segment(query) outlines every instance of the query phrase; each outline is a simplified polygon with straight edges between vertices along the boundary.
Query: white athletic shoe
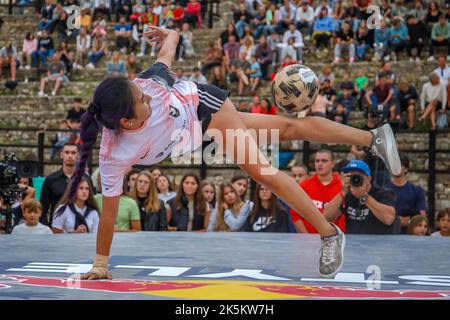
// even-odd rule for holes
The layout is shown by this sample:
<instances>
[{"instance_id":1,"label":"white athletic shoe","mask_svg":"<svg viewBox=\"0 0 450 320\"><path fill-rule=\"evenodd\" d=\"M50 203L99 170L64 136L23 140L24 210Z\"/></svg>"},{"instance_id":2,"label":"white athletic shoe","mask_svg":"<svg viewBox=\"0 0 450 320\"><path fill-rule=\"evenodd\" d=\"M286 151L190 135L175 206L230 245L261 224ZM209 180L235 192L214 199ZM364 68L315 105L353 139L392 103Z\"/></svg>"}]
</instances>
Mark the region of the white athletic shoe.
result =
<instances>
[{"instance_id":1,"label":"white athletic shoe","mask_svg":"<svg viewBox=\"0 0 450 320\"><path fill-rule=\"evenodd\" d=\"M38 93L38 97L44 97L45 95L46 94L42 91L39 91Z\"/></svg>"},{"instance_id":2,"label":"white athletic shoe","mask_svg":"<svg viewBox=\"0 0 450 320\"><path fill-rule=\"evenodd\" d=\"M26 65L25 68L26 70L30 70L32 68L28 65Z\"/></svg>"},{"instance_id":3,"label":"white athletic shoe","mask_svg":"<svg viewBox=\"0 0 450 320\"><path fill-rule=\"evenodd\" d=\"M429 62L431 62L435 60L434 56L430 56L427 60Z\"/></svg>"},{"instance_id":4,"label":"white athletic shoe","mask_svg":"<svg viewBox=\"0 0 450 320\"><path fill-rule=\"evenodd\" d=\"M54 89L51 94L53 96L57 95L56 94L56 91Z\"/></svg>"},{"instance_id":5,"label":"white athletic shoe","mask_svg":"<svg viewBox=\"0 0 450 320\"><path fill-rule=\"evenodd\" d=\"M373 152L384 161L386 167L391 174L395 176L400 174L401 170L401 164L397 148L397 144L392 130L390 124L386 124L378 128L370 130L373 135L373 138L371 147Z\"/></svg>"},{"instance_id":6,"label":"white athletic shoe","mask_svg":"<svg viewBox=\"0 0 450 320\"><path fill-rule=\"evenodd\" d=\"M155 57L155 53L153 51L150 53L150 57Z\"/></svg>"},{"instance_id":7,"label":"white athletic shoe","mask_svg":"<svg viewBox=\"0 0 450 320\"><path fill-rule=\"evenodd\" d=\"M91 63L88 64L84 67L87 69L95 69L95 66Z\"/></svg>"},{"instance_id":8,"label":"white athletic shoe","mask_svg":"<svg viewBox=\"0 0 450 320\"><path fill-rule=\"evenodd\" d=\"M136 56L139 57L144 57L144 54L142 53L140 53Z\"/></svg>"}]
</instances>

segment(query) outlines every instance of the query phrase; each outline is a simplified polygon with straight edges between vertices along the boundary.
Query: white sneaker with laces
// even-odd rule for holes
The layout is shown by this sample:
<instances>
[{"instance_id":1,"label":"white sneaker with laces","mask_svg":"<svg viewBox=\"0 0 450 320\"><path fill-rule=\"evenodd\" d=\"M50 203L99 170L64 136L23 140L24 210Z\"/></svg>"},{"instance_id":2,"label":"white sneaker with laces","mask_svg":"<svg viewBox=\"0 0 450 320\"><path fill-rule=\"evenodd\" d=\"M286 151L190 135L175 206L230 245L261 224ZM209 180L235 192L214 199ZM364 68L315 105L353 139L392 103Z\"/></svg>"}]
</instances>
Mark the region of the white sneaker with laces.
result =
<instances>
[{"instance_id":1,"label":"white sneaker with laces","mask_svg":"<svg viewBox=\"0 0 450 320\"><path fill-rule=\"evenodd\" d=\"M345 244L346 240L345 235L335 224L331 223L336 230L336 233L337 234L321 238L321 244L319 266L319 272L322 277L328 278L332 278L342 269L344 261L344 252Z\"/></svg>"},{"instance_id":2,"label":"white sneaker with laces","mask_svg":"<svg viewBox=\"0 0 450 320\"><path fill-rule=\"evenodd\" d=\"M44 97L45 95L46 94L42 91L39 91L38 93L38 97Z\"/></svg>"},{"instance_id":3,"label":"white sneaker with laces","mask_svg":"<svg viewBox=\"0 0 450 320\"><path fill-rule=\"evenodd\" d=\"M391 174L395 176L400 174L401 170L401 164L398 152L396 140L390 125L388 123L384 125L375 129L370 130L373 135L372 143L371 148L374 153L385 162L386 167Z\"/></svg>"}]
</instances>

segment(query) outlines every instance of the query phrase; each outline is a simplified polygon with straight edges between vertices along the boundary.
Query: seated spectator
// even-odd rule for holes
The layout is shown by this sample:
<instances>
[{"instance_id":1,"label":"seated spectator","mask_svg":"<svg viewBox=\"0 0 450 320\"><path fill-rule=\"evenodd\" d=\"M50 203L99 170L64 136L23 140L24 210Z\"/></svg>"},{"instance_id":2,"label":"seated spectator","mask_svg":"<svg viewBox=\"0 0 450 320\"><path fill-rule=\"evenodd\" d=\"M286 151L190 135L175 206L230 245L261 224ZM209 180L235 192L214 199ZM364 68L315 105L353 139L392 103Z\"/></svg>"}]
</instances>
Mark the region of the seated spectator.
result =
<instances>
[{"instance_id":1,"label":"seated spectator","mask_svg":"<svg viewBox=\"0 0 450 320\"><path fill-rule=\"evenodd\" d=\"M321 3L317 5L315 9L315 17L318 17L320 14L323 8L325 8L327 9L327 13L329 17L332 17L333 15L332 13L333 9L329 4L328 0L322 0L319 2Z\"/></svg>"},{"instance_id":2,"label":"seated spectator","mask_svg":"<svg viewBox=\"0 0 450 320\"><path fill-rule=\"evenodd\" d=\"M241 101L239 102L238 111L243 112L249 113L251 112L250 109L249 105L247 101Z\"/></svg>"},{"instance_id":3,"label":"seated spectator","mask_svg":"<svg viewBox=\"0 0 450 320\"><path fill-rule=\"evenodd\" d=\"M167 221L166 210L164 201L158 198L156 183L153 176L150 172L144 170L139 173L130 193L131 198L135 200L139 206L140 216L140 222L143 231L167 231ZM131 221L132 225L133 221Z\"/></svg>"},{"instance_id":4,"label":"seated spectator","mask_svg":"<svg viewBox=\"0 0 450 320\"><path fill-rule=\"evenodd\" d=\"M193 40L193 35L192 31L189 30L189 24L187 23L183 23L181 32L180 33L181 38L182 36L182 41L183 55L186 55L187 57L191 57L195 55L194 49L192 44Z\"/></svg>"},{"instance_id":5,"label":"seated spectator","mask_svg":"<svg viewBox=\"0 0 450 320\"><path fill-rule=\"evenodd\" d=\"M162 174L156 179L156 185L158 194L158 198L164 202L166 209L166 221L170 221L171 217L171 211L170 206L166 203L171 199L175 198L176 194L173 190L169 177L163 174Z\"/></svg>"},{"instance_id":6,"label":"seated spectator","mask_svg":"<svg viewBox=\"0 0 450 320\"><path fill-rule=\"evenodd\" d=\"M80 13L80 27L82 28L86 28L84 29L89 30L91 29L92 21L92 17L89 9L82 9Z\"/></svg>"},{"instance_id":7,"label":"seated spectator","mask_svg":"<svg viewBox=\"0 0 450 320\"><path fill-rule=\"evenodd\" d=\"M378 84L373 87L374 88L368 90L365 95L366 100L369 106L368 113L369 121L386 120L389 114L395 113L397 107L393 103L393 88L386 82L388 81L385 73L381 72L378 76Z\"/></svg>"},{"instance_id":8,"label":"seated spectator","mask_svg":"<svg viewBox=\"0 0 450 320\"><path fill-rule=\"evenodd\" d=\"M203 193L203 195L205 199L209 205L211 210L211 215L210 224L211 226L211 222L213 219L212 217L215 213L212 212L216 209L216 202L217 204L215 185L212 183L208 181L202 181L201 185L201 189Z\"/></svg>"},{"instance_id":9,"label":"seated spectator","mask_svg":"<svg viewBox=\"0 0 450 320\"><path fill-rule=\"evenodd\" d=\"M48 57L52 57L54 52L54 48L53 39L49 36L47 31L44 30L41 32L41 36L38 40L37 50L32 53L33 64L39 68L41 67L40 65L41 63L44 67L47 66L46 58Z\"/></svg>"},{"instance_id":10,"label":"seated spectator","mask_svg":"<svg viewBox=\"0 0 450 320\"><path fill-rule=\"evenodd\" d=\"M288 0L283 0L283 5L278 11L278 16L277 23L273 30L276 30L278 34L282 34L284 30L288 28L289 24L290 23L295 21L296 8L294 4L293 4Z\"/></svg>"},{"instance_id":11,"label":"seated spectator","mask_svg":"<svg viewBox=\"0 0 450 320\"><path fill-rule=\"evenodd\" d=\"M116 2L116 16L115 21L117 22L119 21L119 17L124 17L128 23L130 21L130 17L132 12L132 1L130 0L119 0L117 1ZM154 4L154 8L160 5L159 2L161 1L154 1L158 4Z\"/></svg>"},{"instance_id":12,"label":"seated spectator","mask_svg":"<svg viewBox=\"0 0 450 320\"><path fill-rule=\"evenodd\" d=\"M119 200L118 212L114 227L114 232L133 232L142 231L141 227L140 214L138 204L131 196L132 190L136 183L138 174L135 170L131 170L127 175L123 182L123 188L124 192L120 195ZM99 211L101 214L103 204L102 200L102 196L101 175L98 175L98 192L94 197ZM128 180L131 175L135 177L132 182Z\"/></svg>"},{"instance_id":13,"label":"seated spectator","mask_svg":"<svg viewBox=\"0 0 450 320\"><path fill-rule=\"evenodd\" d=\"M337 97L335 103L334 109L333 110L334 118L333 120L340 123L347 124L349 115L351 113L353 106L354 102L353 97L351 93L351 89L347 88L349 87L344 87L341 92Z\"/></svg>"},{"instance_id":14,"label":"seated spectator","mask_svg":"<svg viewBox=\"0 0 450 320\"><path fill-rule=\"evenodd\" d=\"M127 76L126 64L124 63L126 62L121 59L121 53L118 51L114 51L111 57L111 59L107 64L107 66L106 71L109 76L113 76L120 75Z\"/></svg>"},{"instance_id":15,"label":"seated spectator","mask_svg":"<svg viewBox=\"0 0 450 320\"><path fill-rule=\"evenodd\" d=\"M184 71L183 68L179 67L175 69L175 80L180 81L188 81L188 78L184 75Z\"/></svg>"},{"instance_id":16,"label":"seated spectator","mask_svg":"<svg viewBox=\"0 0 450 320\"><path fill-rule=\"evenodd\" d=\"M351 94L353 95L354 87L354 82L350 80L350 75L348 71L344 71L342 74L342 81L340 82L339 89L342 90L345 88L349 89Z\"/></svg>"},{"instance_id":17,"label":"seated spectator","mask_svg":"<svg viewBox=\"0 0 450 320\"><path fill-rule=\"evenodd\" d=\"M262 34L262 37L269 37L270 27L267 23L266 16L266 9L264 5L260 5L259 7L258 5L258 11L254 16L251 26L254 31L254 35L255 39L260 39Z\"/></svg>"},{"instance_id":18,"label":"seated spectator","mask_svg":"<svg viewBox=\"0 0 450 320\"><path fill-rule=\"evenodd\" d=\"M265 98L261 100L260 99L256 94L253 99L253 105L251 109L252 113L277 115L277 108L273 105L271 105L270 101L266 98Z\"/></svg>"},{"instance_id":19,"label":"seated spectator","mask_svg":"<svg viewBox=\"0 0 450 320\"><path fill-rule=\"evenodd\" d=\"M26 200L22 203L22 207L23 217L24 223L15 226L12 231L12 234L54 234L49 227L42 224L39 221L42 215L42 205L37 201L33 199L28 199L30 200Z\"/></svg>"},{"instance_id":20,"label":"seated spectator","mask_svg":"<svg viewBox=\"0 0 450 320\"><path fill-rule=\"evenodd\" d=\"M236 40L234 36L230 36L229 39L228 43L223 46L224 56L223 63L224 69L228 70L230 65L232 64L234 60L238 59L240 50L240 45Z\"/></svg>"},{"instance_id":21,"label":"seated spectator","mask_svg":"<svg viewBox=\"0 0 450 320\"><path fill-rule=\"evenodd\" d=\"M125 17L121 17L119 22L120 23L115 26L116 45L119 50L123 53L126 53L127 49L131 48L130 47L131 41L131 32L132 30L130 25L126 23L126 21Z\"/></svg>"},{"instance_id":22,"label":"seated spectator","mask_svg":"<svg viewBox=\"0 0 450 320\"><path fill-rule=\"evenodd\" d=\"M356 35L356 55L359 60L363 60L365 59L365 55L367 51L373 44L374 40L373 35L373 31L368 29L367 25L366 20L361 20L361 21L357 30Z\"/></svg>"},{"instance_id":23,"label":"seated spectator","mask_svg":"<svg viewBox=\"0 0 450 320\"><path fill-rule=\"evenodd\" d=\"M413 16L411 15L407 17L407 21L408 31L409 37L407 45L407 52L411 62L413 61L412 48L417 50L416 58L416 62L420 62L420 58L423 47L427 43L427 39L429 36L428 30L426 24L422 20L418 20Z\"/></svg>"},{"instance_id":24,"label":"seated spectator","mask_svg":"<svg viewBox=\"0 0 450 320\"><path fill-rule=\"evenodd\" d=\"M255 55L254 54L251 58L250 70L249 74L251 89L251 93L256 95L256 91L260 82L262 78L262 74L261 67L257 61L257 59Z\"/></svg>"},{"instance_id":25,"label":"seated spectator","mask_svg":"<svg viewBox=\"0 0 450 320\"><path fill-rule=\"evenodd\" d=\"M83 69L84 63L84 57L87 57L91 46L91 37L88 33L87 29L83 27L82 27L78 36L77 37L76 44L76 48L75 61L73 65L74 70L75 69Z\"/></svg>"},{"instance_id":26,"label":"seated spectator","mask_svg":"<svg viewBox=\"0 0 450 320\"><path fill-rule=\"evenodd\" d=\"M340 63L341 51L344 48L348 50L349 54L349 63L353 63L355 59L355 41L353 31L348 23L344 22L342 26L342 30L338 31L336 36L335 55L334 63Z\"/></svg>"},{"instance_id":27,"label":"seated spectator","mask_svg":"<svg viewBox=\"0 0 450 320\"><path fill-rule=\"evenodd\" d=\"M237 41L241 40L237 33L235 25L233 23L229 23L227 26L227 30L223 31L220 36L219 39L219 43L222 48L229 42L230 36L234 36Z\"/></svg>"},{"instance_id":28,"label":"seated spectator","mask_svg":"<svg viewBox=\"0 0 450 320\"><path fill-rule=\"evenodd\" d=\"M425 9L421 0L416 0L414 6L414 8L409 11L409 15L415 18L417 22L418 21L425 21L427 13L427 10Z\"/></svg>"},{"instance_id":29,"label":"seated spectator","mask_svg":"<svg viewBox=\"0 0 450 320\"><path fill-rule=\"evenodd\" d=\"M385 59L389 45L390 33L391 28L387 27L385 19L381 19L380 22L380 27L379 29L375 29L374 34L374 49L375 51L373 60L375 61Z\"/></svg>"},{"instance_id":30,"label":"seated spectator","mask_svg":"<svg viewBox=\"0 0 450 320\"><path fill-rule=\"evenodd\" d=\"M319 15L315 20L313 36L313 42L317 49L324 48L322 49L328 50L329 46L330 39L334 30L334 25L333 20L328 14L328 10L326 7L322 7Z\"/></svg>"},{"instance_id":31,"label":"seated spectator","mask_svg":"<svg viewBox=\"0 0 450 320\"><path fill-rule=\"evenodd\" d=\"M429 225L428 220L425 216L418 215L414 215L411 219L408 225L407 232L405 232L409 235L422 236L429 236L430 234L430 229Z\"/></svg>"},{"instance_id":32,"label":"seated spectator","mask_svg":"<svg viewBox=\"0 0 450 320\"><path fill-rule=\"evenodd\" d=\"M126 64L126 68L128 75L128 77L131 81L135 79L140 72L141 74L142 68L142 67L140 63L138 61L136 57L132 52L131 54L127 56Z\"/></svg>"},{"instance_id":33,"label":"seated spectator","mask_svg":"<svg viewBox=\"0 0 450 320\"><path fill-rule=\"evenodd\" d=\"M140 52L137 57L141 57L145 55L147 44L146 38L144 37L144 33L146 25L143 21L143 19L142 15L138 16L137 15L136 21L133 25L132 30L132 41L131 48L133 52L138 44L140 44Z\"/></svg>"},{"instance_id":34,"label":"seated spectator","mask_svg":"<svg viewBox=\"0 0 450 320\"><path fill-rule=\"evenodd\" d=\"M109 0L95 0L93 14L93 16L95 16L100 13L104 16L106 16L108 17L108 21L111 21L112 5L113 1Z\"/></svg>"},{"instance_id":35,"label":"seated spectator","mask_svg":"<svg viewBox=\"0 0 450 320\"><path fill-rule=\"evenodd\" d=\"M441 210L438 214L436 219L439 225L439 231L432 233L432 236L437 237L450 237L450 208L446 208L446 209Z\"/></svg>"},{"instance_id":36,"label":"seated spectator","mask_svg":"<svg viewBox=\"0 0 450 320\"><path fill-rule=\"evenodd\" d=\"M53 233L97 233L99 221L99 211L93 193L93 188L90 180L83 176L76 189L73 202L69 198L70 187L67 190L56 208L52 226Z\"/></svg>"},{"instance_id":37,"label":"seated spectator","mask_svg":"<svg viewBox=\"0 0 450 320\"><path fill-rule=\"evenodd\" d=\"M82 99L77 97L78 98L74 98L73 103L73 107L67 112L66 119L70 122L75 120L76 121L81 121L81 116L86 112L85 108L82 107Z\"/></svg>"},{"instance_id":38,"label":"seated spectator","mask_svg":"<svg viewBox=\"0 0 450 320\"><path fill-rule=\"evenodd\" d=\"M251 57L254 53L255 49L254 40L252 36L250 35L245 35L241 40L240 42L239 53L242 52L246 53L245 54L245 59L249 61L251 60Z\"/></svg>"},{"instance_id":39,"label":"seated spectator","mask_svg":"<svg viewBox=\"0 0 450 320\"><path fill-rule=\"evenodd\" d=\"M89 53L88 56L89 63L86 66L86 68L91 69L95 69L97 65L100 60L108 51L108 42L106 38L106 32L102 31L102 29L96 29L98 30L94 30L93 36L94 38L92 42L92 48Z\"/></svg>"},{"instance_id":40,"label":"seated spectator","mask_svg":"<svg viewBox=\"0 0 450 320\"><path fill-rule=\"evenodd\" d=\"M270 36L267 41L268 44L272 52L272 64L276 65L282 61L279 45L280 43L281 45L280 37L275 31L271 31Z\"/></svg>"},{"instance_id":41,"label":"seated spectator","mask_svg":"<svg viewBox=\"0 0 450 320\"><path fill-rule=\"evenodd\" d=\"M214 67L213 71L211 84L215 85L216 86L225 90L227 90L227 84L225 75L223 70L221 67L217 66L218 67Z\"/></svg>"},{"instance_id":42,"label":"seated spectator","mask_svg":"<svg viewBox=\"0 0 450 320\"><path fill-rule=\"evenodd\" d=\"M40 84L40 91L38 92L38 96L41 97L45 96L44 92L46 83L51 82L55 82L54 88L52 91L52 96L56 95L58 90L63 82L68 82L69 80L66 75L66 69L64 64L60 61L61 51L56 51L53 56L53 62L49 65L46 77L42 77Z\"/></svg>"},{"instance_id":43,"label":"seated spectator","mask_svg":"<svg viewBox=\"0 0 450 320\"><path fill-rule=\"evenodd\" d=\"M66 39L69 37L75 38L76 36L73 31L69 30L68 25L68 15L66 11L62 10L60 15L56 21L55 25L55 29L57 33L57 40L58 42ZM73 29L76 30L78 29Z\"/></svg>"},{"instance_id":44,"label":"seated spectator","mask_svg":"<svg viewBox=\"0 0 450 320\"><path fill-rule=\"evenodd\" d=\"M50 160L53 161L55 156L56 152L60 152L64 145L69 142L72 135L72 133L68 131L65 131L71 129L70 128L70 127L67 120L65 119L60 121L59 129L64 131L58 131L56 138L52 144L50 156Z\"/></svg>"},{"instance_id":45,"label":"seated spectator","mask_svg":"<svg viewBox=\"0 0 450 320\"><path fill-rule=\"evenodd\" d=\"M360 110L362 111L363 109L363 99L364 97L369 84L369 79L365 76L365 72L363 69L359 69L354 84L354 93L356 93L356 99Z\"/></svg>"},{"instance_id":46,"label":"seated spectator","mask_svg":"<svg viewBox=\"0 0 450 320\"><path fill-rule=\"evenodd\" d=\"M145 13L146 9L145 4L144 6L143 0L139 0L137 1L133 1L132 12L132 13L130 16L130 20L133 22L137 21L137 18L141 16Z\"/></svg>"},{"instance_id":47,"label":"seated spectator","mask_svg":"<svg viewBox=\"0 0 450 320\"><path fill-rule=\"evenodd\" d=\"M241 39L244 37L245 33L245 27L250 25L251 21L253 17L247 10L244 4L240 3L242 4L239 4L238 10L234 10L233 15L233 19L235 27L235 29L237 33L237 38L235 39ZM228 27L227 31L230 31L230 28ZM231 36L230 32L227 36ZM222 47L224 44L224 42L222 42ZM221 40L225 40L227 39L223 39Z\"/></svg>"},{"instance_id":48,"label":"seated spectator","mask_svg":"<svg viewBox=\"0 0 450 320\"><path fill-rule=\"evenodd\" d=\"M411 84L410 86L407 80L402 80L399 84L399 90L397 94L397 101L398 105L397 107L399 114L406 112L407 116L407 124L409 129L412 129L414 127L415 111L419 98L416 88Z\"/></svg>"},{"instance_id":49,"label":"seated spectator","mask_svg":"<svg viewBox=\"0 0 450 320\"><path fill-rule=\"evenodd\" d=\"M341 170L345 175L343 185L349 185L349 191L345 196L341 193L328 203L324 210L324 215L328 221L335 221L341 214L345 214L346 228L346 234L395 234L396 219L395 208L395 195L391 190L379 187L371 182L372 179L369 167L365 162L358 160L353 160ZM349 176L358 175L362 182L361 186L351 185Z\"/></svg>"},{"instance_id":50,"label":"seated spectator","mask_svg":"<svg viewBox=\"0 0 450 320\"><path fill-rule=\"evenodd\" d=\"M272 49L269 45L267 41L266 37L260 37L259 39L259 43L256 48L255 50L255 54L257 58L258 63L260 64L263 76L263 78L267 78L268 74L268 70L273 60L273 54Z\"/></svg>"},{"instance_id":51,"label":"seated spectator","mask_svg":"<svg viewBox=\"0 0 450 320\"><path fill-rule=\"evenodd\" d=\"M435 47L443 47L441 46L447 47L447 60L450 60L450 24L446 18L444 14L439 17L439 22L434 24L432 28L431 35L430 58L429 56L428 61L434 61L434 53Z\"/></svg>"},{"instance_id":52,"label":"seated spectator","mask_svg":"<svg viewBox=\"0 0 450 320\"><path fill-rule=\"evenodd\" d=\"M323 213L326 203L328 203L340 193L342 189L342 183L339 174L333 172L333 168L335 164L333 153L329 150L324 149L317 151L314 157L314 164L316 172L312 177L304 179L299 185L309 196L319 211ZM318 233L316 229L305 219L300 215L302 214L292 209L290 211L291 220L294 224L295 228L298 233ZM333 222L345 233L345 218L341 216Z\"/></svg>"},{"instance_id":53,"label":"seated spectator","mask_svg":"<svg viewBox=\"0 0 450 320\"><path fill-rule=\"evenodd\" d=\"M17 49L13 44L9 43L8 45L0 49L0 81L2 77L2 68L7 67L10 69L10 73L11 81L16 81L16 73L19 62L18 57Z\"/></svg>"},{"instance_id":54,"label":"seated spectator","mask_svg":"<svg viewBox=\"0 0 450 320\"><path fill-rule=\"evenodd\" d=\"M200 188L200 179L194 174L185 174L181 180L178 192L176 197L168 201L171 210L172 216L168 221L168 231L206 231L209 224L210 214L210 209L206 201Z\"/></svg>"},{"instance_id":55,"label":"seated spectator","mask_svg":"<svg viewBox=\"0 0 450 320\"><path fill-rule=\"evenodd\" d=\"M204 54L202 61L204 62L203 66L201 69L201 73L205 75L206 76L211 68L222 65L222 51L217 43L212 41L208 43L208 47Z\"/></svg>"},{"instance_id":56,"label":"seated spectator","mask_svg":"<svg viewBox=\"0 0 450 320\"><path fill-rule=\"evenodd\" d=\"M390 53L394 61L398 60L397 59L397 55L405 48L408 40L408 31L407 27L403 25L402 21L398 18L395 18L392 23L392 27L390 29L390 33L388 43L388 48L386 52L387 57Z\"/></svg>"},{"instance_id":57,"label":"seated spectator","mask_svg":"<svg viewBox=\"0 0 450 320\"><path fill-rule=\"evenodd\" d=\"M324 64L320 73L319 74L318 78L320 83L324 82L325 80L329 80L331 88L335 86L335 76L332 70L332 69L331 65L327 64Z\"/></svg>"},{"instance_id":58,"label":"seated spectator","mask_svg":"<svg viewBox=\"0 0 450 320\"><path fill-rule=\"evenodd\" d=\"M333 18L334 24L334 31L336 32L340 30L344 20L343 20L345 13L345 9L342 3L342 1L336 1L332 10L328 12L332 12L331 17Z\"/></svg>"},{"instance_id":59,"label":"seated spectator","mask_svg":"<svg viewBox=\"0 0 450 320\"><path fill-rule=\"evenodd\" d=\"M294 163L290 170L291 171L291 175L295 180L298 184L299 184L308 178L308 168L304 165L298 163Z\"/></svg>"},{"instance_id":60,"label":"seated spectator","mask_svg":"<svg viewBox=\"0 0 450 320\"><path fill-rule=\"evenodd\" d=\"M261 107L261 99L258 95L254 95L252 99L252 104L250 108L251 113L262 113L263 111Z\"/></svg>"},{"instance_id":61,"label":"seated spectator","mask_svg":"<svg viewBox=\"0 0 450 320\"><path fill-rule=\"evenodd\" d=\"M409 158L404 154L400 154L401 166L401 171L399 175L393 176L391 181L385 187L393 191L396 196L395 203L396 213L400 220L401 226L401 233L405 234L413 216L418 214L425 217L426 215L426 203L424 190L419 186L414 185L407 180L407 175L409 168Z\"/></svg>"},{"instance_id":62,"label":"seated spectator","mask_svg":"<svg viewBox=\"0 0 450 320\"><path fill-rule=\"evenodd\" d=\"M248 217L240 231L255 232L289 232L289 214L283 206L278 202L276 195L271 192L268 188L258 184L255 191L254 204Z\"/></svg>"},{"instance_id":63,"label":"seated spectator","mask_svg":"<svg viewBox=\"0 0 450 320\"><path fill-rule=\"evenodd\" d=\"M308 0L302 0L301 2L301 6L298 7L296 13L295 20L297 29L300 30L304 28L308 28L307 35L304 40L309 40L311 36L313 31L314 19L315 17L314 10L309 4Z\"/></svg>"},{"instance_id":64,"label":"seated spectator","mask_svg":"<svg viewBox=\"0 0 450 320\"><path fill-rule=\"evenodd\" d=\"M330 106L334 105L335 102L337 97L337 92L331 85L331 83L329 79L325 79L321 84L319 92L319 94L324 96L330 103Z\"/></svg>"},{"instance_id":65,"label":"seated spectator","mask_svg":"<svg viewBox=\"0 0 450 320\"><path fill-rule=\"evenodd\" d=\"M289 25L289 29L284 33L283 38L283 42L278 46L282 49L281 58L282 59L288 54L290 55L301 64L303 63L303 48L304 46L302 34L297 29L296 31L296 26L294 22L290 22ZM287 48L291 45L294 50L294 54L288 53Z\"/></svg>"},{"instance_id":66,"label":"seated spectator","mask_svg":"<svg viewBox=\"0 0 450 320\"><path fill-rule=\"evenodd\" d=\"M39 31L46 30L52 30L52 28L55 22L53 19L53 12L55 9L55 5L51 3L54 2L51 0L45 0L45 5L41 7L40 15L40 19L38 23L38 29Z\"/></svg>"},{"instance_id":67,"label":"seated spectator","mask_svg":"<svg viewBox=\"0 0 450 320\"><path fill-rule=\"evenodd\" d=\"M61 40L57 49L61 54L60 58L61 62L63 62L66 69L67 75L68 76L70 76L72 71L73 71L73 66L75 55L73 51L69 48L66 41L65 40Z\"/></svg>"},{"instance_id":68,"label":"seated spectator","mask_svg":"<svg viewBox=\"0 0 450 320\"><path fill-rule=\"evenodd\" d=\"M433 0L429 2L428 7L427 14L425 20L425 21L427 24L430 31L433 27L433 25L439 22L439 18L441 14L441 11L440 11L438 2L437 2Z\"/></svg>"},{"instance_id":69,"label":"seated spectator","mask_svg":"<svg viewBox=\"0 0 450 320\"><path fill-rule=\"evenodd\" d=\"M27 70L31 68L32 62L32 53L37 50L37 40L32 32L27 32L25 38L23 42L22 50L19 54L20 64L20 68L24 67Z\"/></svg>"},{"instance_id":70,"label":"seated spectator","mask_svg":"<svg viewBox=\"0 0 450 320\"><path fill-rule=\"evenodd\" d=\"M355 0L348 0L347 2L347 6L344 13L343 17L345 22L349 23L353 31L356 32L359 22L362 18L361 9L356 5Z\"/></svg>"},{"instance_id":71,"label":"seated spectator","mask_svg":"<svg viewBox=\"0 0 450 320\"><path fill-rule=\"evenodd\" d=\"M393 2L392 5L392 14L394 17L398 17L402 19L402 21L405 17L408 11L408 9L405 4L404 1L405 0L395 0L394 4Z\"/></svg>"},{"instance_id":72,"label":"seated spectator","mask_svg":"<svg viewBox=\"0 0 450 320\"><path fill-rule=\"evenodd\" d=\"M99 32L102 34L106 35L107 31L106 30L107 24L106 26L106 21L101 13L99 13L95 16L96 18L94 22L93 21L92 30L92 35L94 38L95 34L95 33Z\"/></svg>"},{"instance_id":73,"label":"seated spectator","mask_svg":"<svg viewBox=\"0 0 450 320\"><path fill-rule=\"evenodd\" d=\"M434 130L436 129L436 110L440 111L446 109L447 103L447 90L444 85L440 83L440 79L438 75L433 72L430 76L430 81L424 84L422 90L420 99L421 101L421 109L420 113L419 122L422 122L429 117L431 122L431 129Z\"/></svg>"},{"instance_id":74,"label":"seated spectator","mask_svg":"<svg viewBox=\"0 0 450 320\"><path fill-rule=\"evenodd\" d=\"M207 84L207 80L205 76L201 73L200 68L196 67L194 67L193 70L193 74L189 77L189 81L195 82L199 84Z\"/></svg>"},{"instance_id":75,"label":"seated spectator","mask_svg":"<svg viewBox=\"0 0 450 320\"><path fill-rule=\"evenodd\" d=\"M177 27L181 27L185 17L185 13L183 8L179 2L175 2L175 7L173 11L173 19Z\"/></svg>"},{"instance_id":76,"label":"seated spectator","mask_svg":"<svg viewBox=\"0 0 450 320\"><path fill-rule=\"evenodd\" d=\"M237 192L234 188L231 183L224 183L220 185L219 192L219 198L216 211L214 209L214 215L211 216L207 231L239 231L244 224L250 211L250 206L248 203L244 203L237 194Z\"/></svg>"}]
</instances>

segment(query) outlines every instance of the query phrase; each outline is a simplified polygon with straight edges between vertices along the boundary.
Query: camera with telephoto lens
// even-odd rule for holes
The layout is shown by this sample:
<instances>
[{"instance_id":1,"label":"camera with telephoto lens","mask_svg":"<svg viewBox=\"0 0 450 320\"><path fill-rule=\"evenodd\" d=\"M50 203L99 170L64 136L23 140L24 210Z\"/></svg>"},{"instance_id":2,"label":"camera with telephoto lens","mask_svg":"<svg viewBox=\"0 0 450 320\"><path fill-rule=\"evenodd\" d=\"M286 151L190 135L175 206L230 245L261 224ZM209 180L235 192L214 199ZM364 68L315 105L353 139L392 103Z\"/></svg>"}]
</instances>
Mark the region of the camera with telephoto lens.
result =
<instances>
[{"instance_id":1,"label":"camera with telephoto lens","mask_svg":"<svg viewBox=\"0 0 450 320\"><path fill-rule=\"evenodd\" d=\"M354 187L359 187L363 185L364 181L364 177L362 175L358 174L352 174L350 177L350 184Z\"/></svg>"}]
</instances>

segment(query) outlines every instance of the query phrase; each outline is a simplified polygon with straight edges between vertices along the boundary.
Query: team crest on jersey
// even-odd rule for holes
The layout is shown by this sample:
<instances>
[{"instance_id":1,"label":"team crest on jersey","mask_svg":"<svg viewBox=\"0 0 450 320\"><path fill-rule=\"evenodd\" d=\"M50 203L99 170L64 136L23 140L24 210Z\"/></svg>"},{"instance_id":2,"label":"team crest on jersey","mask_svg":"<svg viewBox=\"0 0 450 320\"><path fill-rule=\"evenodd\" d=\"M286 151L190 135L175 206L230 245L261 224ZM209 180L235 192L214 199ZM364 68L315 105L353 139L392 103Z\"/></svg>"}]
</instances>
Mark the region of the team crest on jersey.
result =
<instances>
[{"instance_id":1,"label":"team crest on jersey","mask_svg":"<svg viewBox=\"0 0 450 320\"><path fill-rule=\"evenodd\" d=\"M171 105L169 107L169 115L174 118L178 118L180 115L180 111L176 108Z\"/></svg>"}]
</instances>

